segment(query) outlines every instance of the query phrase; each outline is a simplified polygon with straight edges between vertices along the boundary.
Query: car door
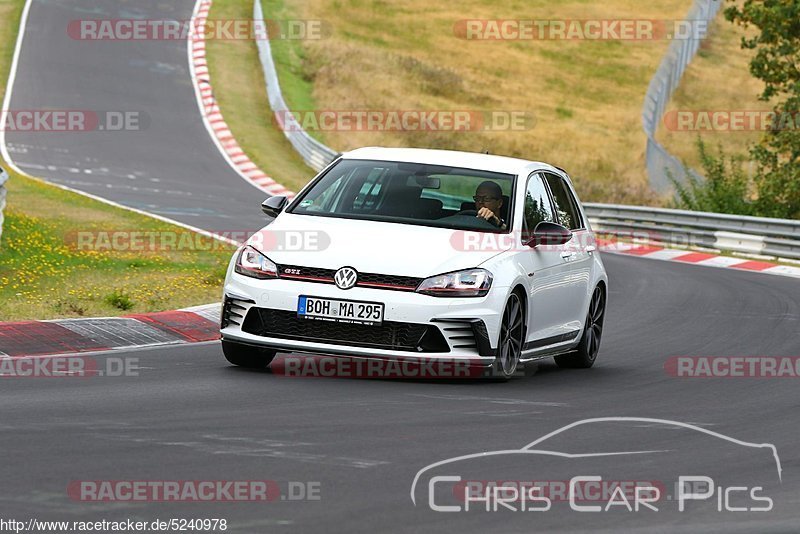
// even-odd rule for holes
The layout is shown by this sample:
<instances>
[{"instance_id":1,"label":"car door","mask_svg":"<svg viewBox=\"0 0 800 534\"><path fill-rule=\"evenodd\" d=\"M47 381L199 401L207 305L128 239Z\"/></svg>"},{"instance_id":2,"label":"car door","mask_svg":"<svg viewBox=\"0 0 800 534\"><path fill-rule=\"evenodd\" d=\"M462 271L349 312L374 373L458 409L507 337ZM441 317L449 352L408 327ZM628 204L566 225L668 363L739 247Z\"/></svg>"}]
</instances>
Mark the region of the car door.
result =
<instances>
[{"instance_id":1,"label":"car door","mask_svg":"<svg viewBox=\"0 0 800 534\"><path fill-rule=\"evenodd\" d=\"M528 177L523 200L523 219L518 260L529 278L527 333L524 351L535 351L561 341L571 314L567 302L571 300L574 289L564 285L570 280L571 264L561 256L564 251L564 246L543 245L528 247L524 245L539 222L558 222L552 198L542 174L535 171Z\"/></svg>"},{"instance_id":2,"label":"car door","mask_svg":"<svg viewBox=\"0 0 800 534\"><path fill-rule=\"evenodd\" d=\"M588 304L592 262L591 234L588 230L572 188L563 177L551 172L544 172L543 176L551 194L557 222L573 232L572 239L560 248L559 254L565 264L563 284L566 289L559 304L563 308L559 313L565 334L582 329Z\"/></svg>"}]
</instances>

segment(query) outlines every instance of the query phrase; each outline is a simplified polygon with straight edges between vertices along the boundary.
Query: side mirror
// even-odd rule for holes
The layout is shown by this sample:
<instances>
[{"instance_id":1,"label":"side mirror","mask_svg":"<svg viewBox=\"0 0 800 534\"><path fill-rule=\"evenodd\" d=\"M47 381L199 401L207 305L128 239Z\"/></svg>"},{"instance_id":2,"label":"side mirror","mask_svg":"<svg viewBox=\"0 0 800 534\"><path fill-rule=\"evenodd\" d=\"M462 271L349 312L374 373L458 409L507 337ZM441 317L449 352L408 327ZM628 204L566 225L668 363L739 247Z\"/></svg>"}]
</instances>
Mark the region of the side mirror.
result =
<instances>
[{"instance_id":1,"label":"side mirror","mask_svg":"<svg viewBox=\"0 0 800 534\"><path fill-rule=\"evenodd\" d=\"M525 245L535 248L539 245L562 245L568 242L572 237L572 232L564 226L557 224L543 221L537 224L533 234Z\"/></svg>"},{"instance_id":2,"label":"side mirror","mask_svg":"<svg viewBox=\"0 0 800 534\"><path fill-rule=\"evenodd\" d=\"M261 205L263 213L271 217L277 217L287 204L287 198L284 196L273 196L266 199Z\"/></svg>"}]
</instances>

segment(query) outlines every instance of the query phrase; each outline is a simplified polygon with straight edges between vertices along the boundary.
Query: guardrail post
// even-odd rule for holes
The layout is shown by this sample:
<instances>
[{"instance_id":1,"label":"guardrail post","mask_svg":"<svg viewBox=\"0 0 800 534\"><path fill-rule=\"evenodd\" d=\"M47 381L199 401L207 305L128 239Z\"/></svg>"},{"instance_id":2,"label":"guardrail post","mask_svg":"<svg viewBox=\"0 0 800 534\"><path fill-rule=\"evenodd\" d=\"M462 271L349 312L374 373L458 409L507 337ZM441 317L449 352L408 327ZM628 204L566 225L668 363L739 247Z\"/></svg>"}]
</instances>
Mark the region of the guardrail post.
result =
<instances>
[{"instance_id":1,"label":"guardrail post","mask_svg":"<svg viewBox=\"0 0 800 534\"><path fill-rule=\"evenodd\" d=\"M719 231L715 232L716 242L715 247L721 250L732 251L754 254L761 254L765 245L764 236L758 236L732 232Z\"/></svg>"}]
</instances>

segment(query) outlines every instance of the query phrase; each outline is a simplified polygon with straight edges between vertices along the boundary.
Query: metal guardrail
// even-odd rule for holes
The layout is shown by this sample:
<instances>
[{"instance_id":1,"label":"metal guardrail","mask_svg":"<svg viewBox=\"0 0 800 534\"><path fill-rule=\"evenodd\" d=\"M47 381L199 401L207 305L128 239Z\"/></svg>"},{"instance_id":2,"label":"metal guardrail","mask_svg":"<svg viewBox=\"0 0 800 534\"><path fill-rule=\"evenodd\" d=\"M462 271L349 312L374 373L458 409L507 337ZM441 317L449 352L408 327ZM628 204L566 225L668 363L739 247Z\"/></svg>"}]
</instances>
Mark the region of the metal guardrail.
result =
<instances>
[{"instance_id":1,"label":"metal guardrail","mask_svg":"<svg viewBox=\"0 0 800 534\"><path fill-rule=\"evenodd\" d=\"M800 220L776 219L647 207L586 203L584 207L595 231L637 238L679 246L708 248L717 250L794 259L800 259Z\"/></svg>"},{"instance_id":2,"label":"metal guardrail","mask_svg":"<svg viewBox=\"0 0 800 534\"><path fill-rule=\"evenodd\" d=\"M646 94L642 117L644 130L647 136L646 163L650 186L657 191L666 191L671 187L670 174L677 180L685 180L686 172L682 162L671 154L655 140L656 130L672 95L679 84L684 72L695 56L701 43L705 38L705 32L697 33L698 21L708 23L714 19L722 4L722 0L696 0L685 19L692 29L692 34L686 38L673 39L664 58L650 83ZM694 170L689 172L699 176Z\"/></svg>"},{"instance_id":3,"label":"metal guardrail","mask_svg":"<svg viewBox=\"0 0 800 534\"><path fill-rule=\"evenodd\" d=\"M722 2L718 0L696 0L684 21L693 30L686 39L674 39L649 85L642 114L644 131L647 135L646 162L651 187L658 191L668 190L671 186L667 171L678 180L686 175L682 162L670 154L655 139L656 130L672 94L677 87L686 68L695 55L705 35L696 31L696 21L711 21L716 15ZM273 58L269 39L256 38L270 106L286 137L308 165L319 172L338 155L336 151L314 139L302 129L283 98ZM254 0L254 20L264 20L261 0Z\"/></svg>"},{"instance_id":4,"label":"metal guardrail","mask_svg":"<svg viewBox=\"0 0 800 534\"><path fill-rule=\"evenodd\" d=\"M4 221L3 211L5 207L6 203L6 189L4 184L8 180L9 176L4 169L0 168L0 238L2 238L3 221Z\"/></svg>"},{"instance_id":5,"label":"metal guardrail","mask_svg":"<svg viewBox=\"0 0 800 534\"><path fill-rule=\"evenodd\" d=\"M317 171L321 170L337 157L338 152L326 146L313 138L299 125L284 99L279 84L269 39L255 37L265 81L270 106L285 136L308 165ZM261 0L254 0L254 20L259 21L264 20Z\"/></svg>"},{"instance_id":6,"label":"metal guardrail","mask_svg":"<svg viewBox=\"0 0 800 534\"><path fill-rule=\"evenodd\" d=\"M595 230L622 236L628 236L680 246L709 248L724 251L800 259L800 221L751 217L647 207L586 203L584 206ZM674 40L647 93L643 119L648 138L648 171L653 187L669 185L664 168L670 168L676 177L683 176L683 167L680 162L654 141L655 130L671 95L677 86L686 67L696 53L702 39ZM311 138L297 122L284 124L284 134L309 165L320 171L337 156L336 151ZM282 96L268 40L261 39L257 41L271 107L274 113L291 121L293 117ZM711 21L717 13L721 2L714 0L696 0L686 19ZM254 0L254 20L263 20L261 0Z\"/></svg>"}]
</instances>

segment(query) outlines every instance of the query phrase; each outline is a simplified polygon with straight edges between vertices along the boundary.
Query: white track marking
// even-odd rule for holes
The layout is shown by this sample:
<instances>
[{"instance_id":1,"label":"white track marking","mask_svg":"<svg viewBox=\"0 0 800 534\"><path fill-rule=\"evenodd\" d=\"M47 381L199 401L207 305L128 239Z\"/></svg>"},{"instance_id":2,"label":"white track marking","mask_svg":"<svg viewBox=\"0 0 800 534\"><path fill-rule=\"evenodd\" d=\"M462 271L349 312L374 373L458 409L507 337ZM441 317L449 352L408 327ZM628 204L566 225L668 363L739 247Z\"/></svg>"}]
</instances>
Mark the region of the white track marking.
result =
<instances>
[{"instance_id":1,"label":"white track marking","mask_svg":"<svg viewBox=\"0 0 800 534\"><path fill-rule=\"evenodd\" d=\"M29 174L18 167L10 156L7 146L4 126L8 110L9 110L23 42L32 0L27 0L23 10L20 22L20 26L3 104L3 108L0 112L0 152L7 163L16 173L46 184L99 201L105 204L153 218L160 221L178 226L238 247L242 244L236 241L190 225L152 213L123 205L107 199L63 185L47 181Z\"/></svg>"}]
</instances>

